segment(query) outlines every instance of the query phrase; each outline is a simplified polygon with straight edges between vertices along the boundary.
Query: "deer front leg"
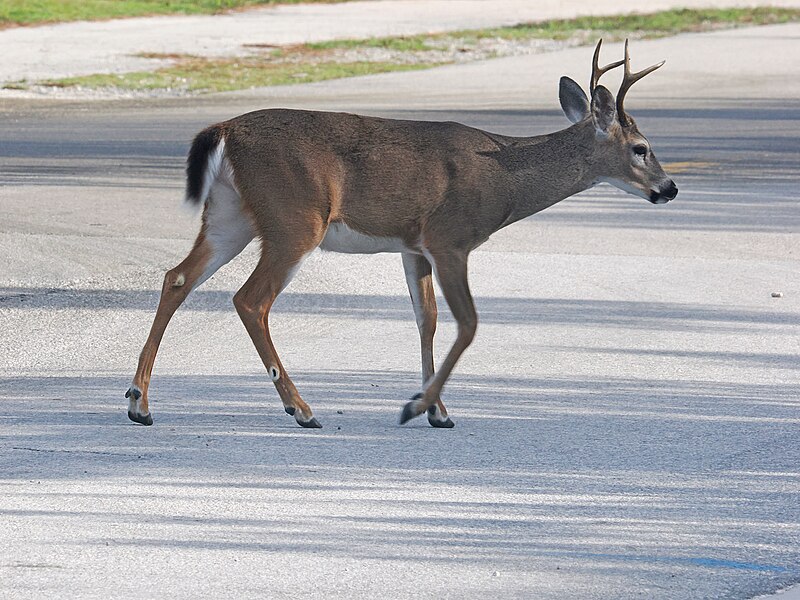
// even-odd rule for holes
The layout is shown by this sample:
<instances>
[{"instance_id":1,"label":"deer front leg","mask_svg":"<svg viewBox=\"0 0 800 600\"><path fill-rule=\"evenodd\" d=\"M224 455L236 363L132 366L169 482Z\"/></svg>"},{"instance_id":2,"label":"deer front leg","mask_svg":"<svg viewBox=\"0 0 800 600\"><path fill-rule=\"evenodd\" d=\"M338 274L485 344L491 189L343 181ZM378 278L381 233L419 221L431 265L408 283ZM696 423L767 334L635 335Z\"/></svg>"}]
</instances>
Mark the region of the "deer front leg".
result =
<instances>
[{"instance_id":1,"label":"deer front leg","mask_svg":"<svg viewBox=\"0 0 800 600\"><path fill-rule=\"evenodd\" d=\"M467 254L451 252L437 253L431 252L430 257L443 293L450 309L459 326L456 339L437 373L425 383L422 393L417 395L406 405L401 413L400 422L402 424L434 407L444 385L460 357L474 338L477 326L477 316L468 284L467 273Z\"/></svg>"},{"instance_id":2,"label":"deer front leg","mask_svg":"<svg viewBox=\"0 0 800 600\"><path fill-rule=\"evenodd\" d=\"M433 341L437 322L437 308L432 279L432 271L430 263L424 256L403 252L402 257L406 280L413 305L420 337L423 387L434 375ZM436 404L428 409L428 421L433 427L450 428L454 426L453 422L448 416L446 408L438 395L434 398Z\"/></svg>"}]
</instances>

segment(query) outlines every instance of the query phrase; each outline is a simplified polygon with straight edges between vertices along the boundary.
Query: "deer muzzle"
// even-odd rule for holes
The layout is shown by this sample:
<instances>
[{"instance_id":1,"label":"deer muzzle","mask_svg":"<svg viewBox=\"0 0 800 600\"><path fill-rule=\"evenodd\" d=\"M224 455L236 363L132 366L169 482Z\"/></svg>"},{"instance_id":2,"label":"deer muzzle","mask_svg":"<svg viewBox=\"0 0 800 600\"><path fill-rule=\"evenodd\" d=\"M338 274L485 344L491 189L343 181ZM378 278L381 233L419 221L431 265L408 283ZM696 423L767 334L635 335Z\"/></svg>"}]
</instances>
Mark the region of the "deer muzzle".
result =
<instances>
[{"instance_id":1,"label":"deer muzzle","mask_svg":"<svg viewBox=\"0 0 800 600\"><path fill-rule=\"evenodd\" d=\"M678 189L673 180L669 180L666 184L657 190L655 189L651 190L649 201L654 204L664 204L675 198L678 192Z\"/></svg>"}]
</instances>

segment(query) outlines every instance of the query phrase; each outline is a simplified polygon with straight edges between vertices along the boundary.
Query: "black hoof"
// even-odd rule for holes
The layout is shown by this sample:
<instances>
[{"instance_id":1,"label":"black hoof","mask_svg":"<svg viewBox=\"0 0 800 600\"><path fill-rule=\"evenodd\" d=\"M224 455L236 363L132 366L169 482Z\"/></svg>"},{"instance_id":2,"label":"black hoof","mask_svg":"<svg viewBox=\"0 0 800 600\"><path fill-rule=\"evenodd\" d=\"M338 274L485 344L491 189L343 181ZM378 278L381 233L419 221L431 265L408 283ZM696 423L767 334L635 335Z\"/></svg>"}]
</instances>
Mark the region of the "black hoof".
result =
<instances>
[{"instance_id":1,"label":"black hoof","mask_svg":"<svg viewBox=\"0 0 800 600\"><path fill-rule=\"evenodd\" d=\"M293 417L296 411L295 407L288 406L284 406L284 409L287 414Z\"/></svg>"},{"instance_id":2,"label":"black hoof","mask_svg":"<svg viewBox=\"0 0 800 600\"><path fill-rule=\"evenodd\" d=\"M414 397L414 399L406 404L401 412L399 423L402 425L420 414L417 409L415 399L422 396L421 394Z\"/></svg>"},{"instance_id":3,"label":"black hoof","mask_svg":"<svg viewBox=\"0 0 800 600\"><path fill-rule=\"evenodd\" d=\"M454 428L455 424L449 417L442 421L433 419L429 417L428 421L430 425L436 428Z\"/></svg>"},{"instance_id":4,"label":"black hoof","mask_svg":"<svg viewBox=\"0 0 800 600\"><path fill-rule=\"evenodd\" d=\"M128 411L128 416L130 420L143 425L150 426L153 424L153 420L151 414L149 413L143 416L137 414L131 411Z\"/></svg>"},{"instance_id":5,"label":"black hoof","mask_svg":"<svg viewBox=\"0 0 800 600\"><path fill-rule=\"evenodd\" d=\"M298 420L298 424L302 427L307 428L322 428L321 423L313 416L310 420L303 422Z\"/></svg>"},{"instance_id":6,"label":"black hoof","mask_svg":"<svg viewBox=\"0 0 800 600\"><path fill-rule=\"evenodd\" d=\"M134 400L138 401L141 397L141 391L137 389L133 388L129 388L126 392L125 394L125 398L129 398L132 396Z\"/></svg>"},{"instance_id":7,"label":"black hoof","mask_svg":"<svg viewBox=\"0 0 800 600\"><path fill-rule=\"evenodd\" d=\"M453 428L455 424L448 416L445 420L437 419L437 405L432 405L427 411L428 421L430 425L436 428Z\"/></svg>"}]
</instances>

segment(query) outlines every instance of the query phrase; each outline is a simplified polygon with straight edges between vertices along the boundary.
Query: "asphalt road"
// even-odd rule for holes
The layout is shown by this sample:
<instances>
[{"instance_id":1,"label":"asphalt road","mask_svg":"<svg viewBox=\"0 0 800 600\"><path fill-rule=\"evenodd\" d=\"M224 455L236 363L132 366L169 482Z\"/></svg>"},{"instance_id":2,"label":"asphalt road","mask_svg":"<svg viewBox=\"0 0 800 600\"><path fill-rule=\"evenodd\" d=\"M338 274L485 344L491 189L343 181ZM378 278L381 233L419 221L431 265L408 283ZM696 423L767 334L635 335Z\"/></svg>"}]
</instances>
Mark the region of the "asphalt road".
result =
<instances>
[{"instance_id":1,"label":"asphalt road","mask_svg":"<svg viewBox=\"0 0 800 600\"><path fill-rule=\"evenodd\" d=\"M0 401L0 597L291 597L750 598L800 582L800 305L797 182L800 178L800 100L707 101L700 107L665 97L630 109L682 190L676 201L660 208L603 186L502 231L472 256L471 278L481 320L478 335L444 392L456 428L436 431L421 421L398 427L398 411L419 385L416 330L398 256L313 255L272 313L273 338L287 368L325 428L301 431L285 413L229 301L254 264L251 249L198 290L177 314L162 345L151 390L155 427L130 424L124 397L157 302L163 272L183 258L198 228L196 218L180 210L183 158L190 138L201 126L265 104L263 98L228 96L194 103L0 105ZM556 104L497 108L404 108L402 98L369 112L402 118L453 119L501 133L532 135L567 125ZM441 351L454 336L452 321L443 309L436 347Z\"/></svg>"}]
</instances>

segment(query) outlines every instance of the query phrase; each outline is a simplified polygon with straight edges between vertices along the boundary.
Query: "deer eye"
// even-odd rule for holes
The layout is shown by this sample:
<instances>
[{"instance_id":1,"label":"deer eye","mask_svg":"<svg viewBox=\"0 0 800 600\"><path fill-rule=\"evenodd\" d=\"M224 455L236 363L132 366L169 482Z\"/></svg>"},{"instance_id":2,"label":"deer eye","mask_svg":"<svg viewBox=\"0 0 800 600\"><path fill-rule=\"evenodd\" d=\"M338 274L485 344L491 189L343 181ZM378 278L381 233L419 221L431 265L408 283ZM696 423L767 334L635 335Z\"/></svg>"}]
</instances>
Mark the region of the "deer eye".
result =
<instances>
[{"instance_id":1,"label":"deer eye","mask_svg":"<svg viewBox=\"0 0 800 600\"><path fill-rule=\"evenodd\" d=\"M633 151L635 155L643 157L646 156L648 150L646 145L644 144L638 144L634 146L633 147Z\"/></svg>"}]
</instances>

